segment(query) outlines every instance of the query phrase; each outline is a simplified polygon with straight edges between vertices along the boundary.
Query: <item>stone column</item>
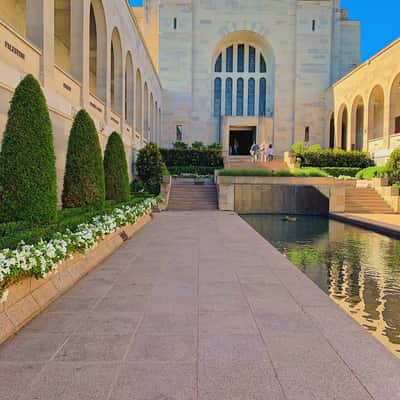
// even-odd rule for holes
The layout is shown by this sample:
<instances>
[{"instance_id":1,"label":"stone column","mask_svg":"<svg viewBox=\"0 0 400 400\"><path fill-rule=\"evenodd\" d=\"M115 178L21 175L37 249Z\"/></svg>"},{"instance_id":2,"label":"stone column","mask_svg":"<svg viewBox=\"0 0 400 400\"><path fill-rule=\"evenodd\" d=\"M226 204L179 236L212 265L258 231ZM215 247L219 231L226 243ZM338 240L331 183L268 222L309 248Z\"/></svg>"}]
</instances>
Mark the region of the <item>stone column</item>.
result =
<instances>
[{"instance_id":1,"label":"stone column","mask_svg":"<svg viewBox=\"0 0 400 400\"><path fill-rule=\"evenodd\" d=\"M46 88L53 84L54 70L54 51L54 0L26 0L27 38L33 42L42 51L40 75L41 84Z\"/></svg>"},{"instance_id":2,"label":"stone column","mask_svg":"<svg viewBox=\"0 0 400 400\"><path fill-rule=\"evenodd\" d=\"M368 151L369 145L368 146L369 132L369 128L370 130L369 123L369 119L370 107L368 103L367 102L364 106L364 112L363 119L364 117L363 126L364 131L363 134L363 149L364 151Z\"/></svg>"},{"instance_id":3,"label":"stone column","mask_svg":"<svg viewBox=\"0 0 400 400\"><path fill-rule=\"evenodd\" d=\"M90 43L90 0L85 0L77 1L71 0L71 72L73 77L81 83L81 107L87 109L89 106L89 96L90 86L89 75Z\"/></svg>"},{"instance_id":4,"label":"stone column","mask_svg":"<svg viewBox=\"0 0 400 400\"><path fill-rule=\"evenodd\" d=\"M385 149L389 149L390 145L390 135L394 132L390 132L391 125L390 122L391 117L390 96L390 91L389 94L385 93L385 98L383 114L383 125L384 123L383 132L383 141Z\"/></svg>"}]
</instances>

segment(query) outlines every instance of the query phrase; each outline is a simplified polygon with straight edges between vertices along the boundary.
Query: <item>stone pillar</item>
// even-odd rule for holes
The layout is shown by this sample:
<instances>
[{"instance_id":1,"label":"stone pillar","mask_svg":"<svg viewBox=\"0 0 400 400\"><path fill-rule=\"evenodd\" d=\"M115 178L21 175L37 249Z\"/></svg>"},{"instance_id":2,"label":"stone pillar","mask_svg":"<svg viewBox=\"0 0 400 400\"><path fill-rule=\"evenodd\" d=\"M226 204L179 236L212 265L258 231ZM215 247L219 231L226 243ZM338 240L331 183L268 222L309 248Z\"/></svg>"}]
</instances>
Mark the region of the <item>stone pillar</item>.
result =
<instances>
[{"instance_id":1,"label":"stone pillar","mask_svg":"<svg viewBox=\"0 0 400 400\"><path fill-rule=\"evenodd\" d=\"M42 51L40 75L40 81L44 87L52 86L54 74L54 55L55 51L54 46L54 0L26 0L27 38L33 42Z\"/></svg>"},{"instance_id":2,"label":"stone pillar","mask_svg":"<svg viewBox=\"0 0 400 400\"><path fill-rule=\"evenodd\" d=\"M77 1L71 0L71 72L73 77L81 83L81 107L87 109L89 105L89 96L90 86L89 75L90 43L90 0L85 0Z\"/></svg>"},{"instance_id":3,"label":"stone pillar","mask_svg":"<svg viewBox=\"0 0 400 400\"><path fill-rule=\"evenodd\" d=\"M390 94L388 96L385 92L385 98L383 116L384 121L383 122L384 125L383 130L383 139L384 147L385 149L389 149L390 145L390 136L392 132L390 132L391 125L390 120L391 119Z\"/></svg>"},{"instance_id":4,"label":"stone pillar","mask_svg":"<svg viewBox=\"0 0 400 400\"><path fill-rule=\"evenodd\" d=\"M364 117L363 127L364 131L363 136L363 149L364 151L368 151L369 145L368 146L369 134L369 118L370 108L368 103L364 105L364 112L363 119Z\"/></svg>"}]
</instances>

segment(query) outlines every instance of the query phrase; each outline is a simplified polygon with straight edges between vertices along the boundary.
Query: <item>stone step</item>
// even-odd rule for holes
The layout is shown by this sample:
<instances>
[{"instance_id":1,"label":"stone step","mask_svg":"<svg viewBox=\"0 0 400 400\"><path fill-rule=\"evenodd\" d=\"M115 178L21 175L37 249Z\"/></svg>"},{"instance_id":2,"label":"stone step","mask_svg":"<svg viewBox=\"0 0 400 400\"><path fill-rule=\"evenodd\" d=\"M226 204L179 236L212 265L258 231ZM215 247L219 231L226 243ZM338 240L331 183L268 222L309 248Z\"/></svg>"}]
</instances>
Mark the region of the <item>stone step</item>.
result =
<instances>
[{"instance_id":1,"label":"stone step","mask_svg":"<svg viewBox=\"0 0 400 400\"><path fill-rule=\"evenodd\" d=\"M216 187L215 185L199 185L193 184L174 184L173 182L169 199L168 210L178 211L180 210L184 211L195 210L216 210L218 207L218 201Z\"/></svg>"},{"instance_id":2,"label":"stone step","mask_svg":"<svg viewBox=\"0 0 400 400\"><path fill-rule=\"evenodd\" d=\"M373 188L366 187L368 188L346 188L345 205L345 212L354 213L365 213L388 214L393 213L392 208L387 204L382 196Z\"/></svg>"}]
</instances>

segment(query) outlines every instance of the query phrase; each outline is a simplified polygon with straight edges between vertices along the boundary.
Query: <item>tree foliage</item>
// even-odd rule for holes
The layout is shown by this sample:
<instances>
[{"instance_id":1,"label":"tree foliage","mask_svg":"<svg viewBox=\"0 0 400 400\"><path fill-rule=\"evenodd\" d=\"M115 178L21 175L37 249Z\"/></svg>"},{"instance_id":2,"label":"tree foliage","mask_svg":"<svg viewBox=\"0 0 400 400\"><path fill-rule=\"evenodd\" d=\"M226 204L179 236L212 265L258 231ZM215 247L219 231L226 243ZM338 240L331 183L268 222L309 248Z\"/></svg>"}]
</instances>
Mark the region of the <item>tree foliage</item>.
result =
<instances>
[{"instance_id":1,"label":"tree foliage","mask_svg":"<svg viewBox=\"0 0 400 400\"><path fill-rule=\"evenodd\" d=\"M123 142L120 136L117 132L113 132L108 139L104 157L104 168L106 191L106 200L113 200L119 202L125 202L129 200L130 194L128 171L128 167Z\"/></svg>"},{"instance_id":2,"label":"tree foliage","mask_svg":"<svg viewBox=\"0 0 400 400\"><path fill-rule=\"evenodd\" d=\"M55 221L57 217L57 191L55 155L53 141L52 126L45 98L40 86L36 79L31 75L27 75L20 83L16 89L11 102L0 155L0 217L2 221L28 221L35 224L44 224Z\"/></svg>"},{"instance_id":3,"label":"tree foliage","mask_svg":"<svg viewBox=\"0 0 400 400\"><path fill-rule=\"evenodd\" d=\"M101 149L95 124L89 115L85 110L80 110L76 116L71 131L69 139L63 192L62 199L64 208L87 207L99 209L104 208L105 198L105 186L104 173Z\"/></svg>"}]
</instances>

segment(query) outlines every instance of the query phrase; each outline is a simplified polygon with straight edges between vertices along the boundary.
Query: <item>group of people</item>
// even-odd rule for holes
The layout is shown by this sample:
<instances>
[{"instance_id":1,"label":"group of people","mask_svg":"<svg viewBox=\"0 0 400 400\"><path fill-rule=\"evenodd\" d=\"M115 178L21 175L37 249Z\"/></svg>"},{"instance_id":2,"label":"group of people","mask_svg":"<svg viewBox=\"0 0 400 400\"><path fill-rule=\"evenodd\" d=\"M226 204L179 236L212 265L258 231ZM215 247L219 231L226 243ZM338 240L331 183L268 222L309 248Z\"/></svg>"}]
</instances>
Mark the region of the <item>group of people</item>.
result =
<instances>
[{"instance_id":1,"label":"group of people","mask_svg":"<svg viewBox=\"0 0 400 400\"><path fill-rule=\"evenodd\" d=\"M268 145L264 142L261 146L256 143L253 143L250 150L250 154L252 157L254 162L260 160L264 162L269 161L269 162L273 161L274 156L273 145L271 144Z\"/></svg>"}]
</instances>

